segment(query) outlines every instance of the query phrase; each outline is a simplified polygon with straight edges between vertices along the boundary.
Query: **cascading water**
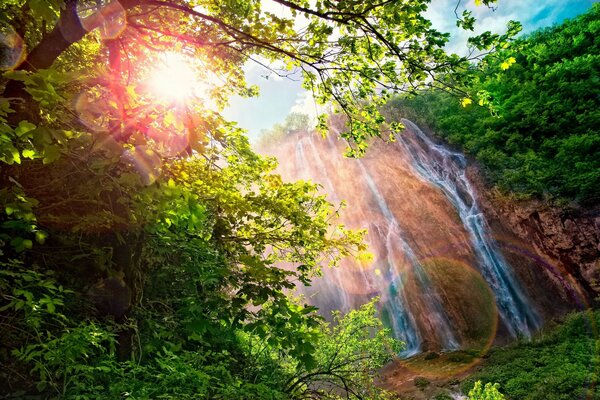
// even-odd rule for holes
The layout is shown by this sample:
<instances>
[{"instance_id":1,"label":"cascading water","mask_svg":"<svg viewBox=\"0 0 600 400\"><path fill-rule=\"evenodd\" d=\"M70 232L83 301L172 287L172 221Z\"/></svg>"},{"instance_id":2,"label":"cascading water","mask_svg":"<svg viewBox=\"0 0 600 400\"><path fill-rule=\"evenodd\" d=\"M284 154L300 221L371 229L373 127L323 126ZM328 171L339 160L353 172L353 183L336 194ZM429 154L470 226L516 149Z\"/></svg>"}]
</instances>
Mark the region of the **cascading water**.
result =
<instances>
[{"instance_id":1,"label":"cascading water","mask_svg":"<svg viewBox=\"0 0 600 400\"><path fill-rule=\"evenodd\" d=\"M385 266L383 275L373 278L363 277L365 283L381 288L388 286L385 294L385 305L390 311L391 326L396 336L405 342L405 349L401 355L407 356L415 354L421 349L422 339L417 328L416 323L407 306L408 302L404 290L404 283L400 271L410 268L412 273L418 280L426 309L424 320L429 326L428 330L436 332L440 343L443 349L450 350L459 348L459 343L454 334L436 291L432 286L416 255L404 238L402 230L396 218L390 209L385 199L378 190L377 185L360 160L353 160L357 166L375 204L384 218L385 226L376 230L382 238L384 252ZM304 142L308 145L314 165L325 188L331 198L335 201L338 197L325 165L310 136L298 141L296 153L302 158L297 160L303 165L302 170L304 176L307 161L304 155ZM336 157L339 150L335 148L335 144L329 141L329 149L331 157ZM342 281L339 275L342 271L338 269L333 273L333 277L338 283ZM402 260L406 266L399 265ZM403 257L396 256L399 252Z\"/></svg>"},{"instance_id":2,"label":"cascading water","mask_svg":"<svg viewBox=\"0 0 600 400\"><path fill-rule=\"evenodd\" d=\"M527 300L509 265L492 238L485 218L478 206L476 195L466 175L466 159L462 154L456 153L434 143L411 121L401 120L410 131L398 136L398 142L404 146L417 173L424 179L440 188L455 207L465 227L470 234L473 247L478 259L478 266L482 274L494 292L499 313L513 338L519 335L529 337L533 331L539 328L540 324L539 318Z\"/></svg>"},{"instance_id":3,"label":"cascading water","mask_svg":"<svg viewBox=\"0 0 600 400\"><path fill-rule=\"evenodd\" d=\"M307 137L299 140L296 145L296 174L298 178L305 179L310 179L310 173L309 164L304 149L305 142L308 142L311 156L316 162L320 171L326 175L326 170L320 158L314 148L311 137ZM351 308L351 302L348 295L345 291L339 291L332 289L335 288L343 287L341 272L339 269L333 269L328 277L335 282L332 286L330 282L319 282L326 286L326 291L328 296L327 302L330 304L335 304L331 309L336 309L347 310ZM336 200L335 189L327 177L326 182L326 188L331 196Z\"/></svg>"},{"instance_id":4,"label":"cascading water","mask_svg":"<svg viewBox=\"0 0 600 400\"><path fill-rule=\"evenodd\" d=\"M341 212L340 222L351 228L368 228L366 240L373 255L372 262L344 260L339 268L324 269L323 276L302 291L308 301L319 307L325 317L333 310L349 311L376 297L380 297L381 316L397 337L405 342L404 356L430 350L448 350L489 342L495 333L495 308L504 322L508 334L527 336L539 326L539 321L497 245L490 237L489 229L479 209L474 192L465 174L466 162L464 157L432 142L409 121L404 121L410 131L398 137L400 146L374 144L370 152L361 160L344 158L340 142L334 139L335 131L324 141L310 134L295 134L288 137L269 153L280 158L280 172L285 180L310 179L320 184L333 203L343 198L349 206ZM484 330L479 329L481 320L490 322ZM475 333L470 328L475 325L480 331Z\"/></svg>"},{"instance_id":5,"label":"cascading water","mask_svg":"<svg viewBox=\"0 0 600 400\"><path fill-rule=\"evenodd\" d=\"M357 160L362 175L379 209L386 220L386 227L374 226L376 235L382 238L384 250L385 267L383 273L373 278L374 285L378 287L388 287L387 292L383 292L385 305L390 311L391 327L396 337L402 340L406 344L402 354L405 357L415 354L420 350L422 339L418 331L414 318L406 307L407 301L404 291L404 286L395 254L399 244L402 250L410 249L408 245L400 236L400 228L384 198L379 192L376 185L361 162ZM327 171L311 139L311 147L317 156L320 170L326 178L327 185L334 201L338 197L327 174ZM328 135L328 142L329 155L334 159L338 154L338 150L332 140L332 136ZM450 348L454 348L457 344L453 337L449 337L445 344ZM411 263L415 265L416 257L409 258ZM364 276L365 281L369 281L369 277Z\"/></svg>"},{"instance_id":6,"label":"cascading water","mask_svg":"<svg viewBox=\"0 0 600 400\"><path fill-rule=\"evenodd\" d=\"M408 243L403 238L399 224L383 197L379 192L375 183L360 160L356 160L369 189L378 206L388 223L388 232L386 236L386 247L389 255L393 246L398 246L401 250L418 280L428 309L427 321L433 329L438 330L443 348L447 350L458 349L459 345L453 334L452 329L441 305L435 289L431 287L428 277ZM399 276L392 276L390 287L391 292L398 292L398 296L389 296L392 300L390 305L397 314L399 326L393 328L398 336L406 342L405 355L410 355L420 351L420 339L418 333L414 329L414 324L409 324L410 319L405 308L406 298L403 292L397 289L403 286ZM387 257L390 264L389 271L396 271L394 259Z\"/></svg>"}]
</instances>

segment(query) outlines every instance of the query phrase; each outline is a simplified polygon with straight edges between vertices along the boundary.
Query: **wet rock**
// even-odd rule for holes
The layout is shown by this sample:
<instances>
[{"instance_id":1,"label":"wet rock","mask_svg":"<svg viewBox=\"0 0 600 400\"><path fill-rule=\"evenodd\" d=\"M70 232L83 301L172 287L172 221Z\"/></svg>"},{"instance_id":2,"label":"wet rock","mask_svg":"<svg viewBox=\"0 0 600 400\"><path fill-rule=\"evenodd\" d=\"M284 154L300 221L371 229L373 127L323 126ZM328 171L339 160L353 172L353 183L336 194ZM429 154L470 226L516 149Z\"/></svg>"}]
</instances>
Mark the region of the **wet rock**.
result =
<instances>
[{"instance_id":1,"label":"wet rock","mask_svg":"<svg viewBox=\"0 0 600 400\"><path fill-rule=\"evenodd\" d=\"M468 176L475 182L482 201L482 206L486 215L493 220L492 225L496 235L504 235L520 242L520 246L528 248L531 253L529 257L538 260L532 263L535 268L545 269L549 281L554 281L563 292L561 296L570 300L572 304L578 307L583 304L574 304L585 298L592 299L598 295L596 282L600 277L600 205L584 207L559 207L540 200L517 200L509 198L492 189L483 180L477 167L471 165ZM522 276L525 271L518 271Z\"/></svg>"}]
</instances>

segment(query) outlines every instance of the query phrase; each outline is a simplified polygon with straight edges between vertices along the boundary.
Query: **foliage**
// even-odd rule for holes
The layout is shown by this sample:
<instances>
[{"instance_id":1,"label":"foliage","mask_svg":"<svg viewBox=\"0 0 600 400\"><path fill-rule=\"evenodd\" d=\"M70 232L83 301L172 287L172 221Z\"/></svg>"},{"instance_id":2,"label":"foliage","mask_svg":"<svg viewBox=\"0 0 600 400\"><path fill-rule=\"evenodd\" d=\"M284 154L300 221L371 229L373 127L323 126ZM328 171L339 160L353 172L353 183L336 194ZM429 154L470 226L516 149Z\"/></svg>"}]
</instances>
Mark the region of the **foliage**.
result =
<instances>
[{"instance_id":1,"label":"foliage","mask_svg":"<svg viewBox=\"0 0 600 400\"><path fill-rule=\"evenodd\" d=\"M57 62L68 70L81 70L85 65L68 58L74 55L86 61L99 53L98 42L108 49L112 68L127 68L130 77L140 75L157 61L156 52L180 52L188 54L202 65L197 71L206 81L221 80L222 84L209 90L218 106L223 106L230 94L252 95L256 90L245 86L241 65L249 60L265 65L273 62L282 67L271 72L283 76L301 74L305 86L320 104L332 103L348 117L346 129L342 134L351 144L351 154L363 154L367 138L379 135L383 119L378 108L388 97L390 92L414 92L420 88L433 86L461 92L461 88L437 79L438 74L450 74L458 81L466 80L464 72L469 63L508 44L520 28L516 22L509 23L507 34L484 33L470 38L469 45L480 52L469 57L447 54L443 49L450 35L436 31L422 14L428 6L428 0L341 2L319 1L310 5L304 2L281 0L275 2L282 12L274 13L259 1L240 1L232 2L168 0L120 0L113 2L99 2L83 0L57 0L50 2L15 0L2 5L2 13L31 51L18 69L25 71L43 71ZM115 102L102 108L109 114L134 116L141 108L129 107L125 98L133 95L131 81L113 77L101 83ZM22 86L9 82L4 98L22 97ZM467 12L458 20L461 28L472 31L475 19ZM294 21L302 16L306 21L306 28L298 28ZM321 115L319 128L326 129L326 116ZM482 2L489 8L496 0L487 0ZM35 115L30 109L22 108L23 112ZM29 91L32 97L39 95Z\"/></svg>"},{"instance_id":2,"label":"foliage","mask_svg":"<svg viewBox=\"0 0 600 400\"><path fill-rule=\"evenodd\" d=\"M483 363L481 370L464 382L463 388L465 392L472 386L474 381L491 382L498 382L508 398L532 400L539 399L564 400L578 398L600 399L595 386L598 379L598 362L597 353L598 349L597 334L595 328L600 318L599 312L587 311L569 315L561 326L540 333L530 342L522 342L503 348L492 349L488 357Z\"/></svg>"},{"instance_id":3,"label":"foliage","mask_svg":"<svg viewBox=\"0 0 600 400\"><path fill-rule=\"evenodd\" d=\"M469 400L503 400L504 396L498 390L499 386L496 382L496 384L486 383L484 387L481 382L482 381L477 381L472 389L468 392Z\"/></svg>"},{"instance_id":4,"label":"foliage","mask_svg":"<svg viewBox=\"0 0 600 400\"><path fill-rule=\"evenodd\" d=\"M259 2L201 2L130 0L107 2L66 0L46 2L17 0L1 4L1 15L24 40L29 51L22 63L3 73L0 106L0 252L0 332L1 394L17 398L31 397L89 399L106 398L221 399L348 398L385 399L387 395L372 385L375 371L401 348L376 317L373 303L327 323L304 300L293 298L296 287L309 284L324 266L336 266L341 258L364 251L363 233L335 225L338 210L317 192L317 185L308 182L286 183L274 171L277 162L253 153L243 132L218 114L230 93L252 95L255 89L246 87L241 67L249 58L285 59L290 69L299 66L318 71L334 60L326 59L324 41L332 35L326 23L354 29L340 35L339 49L348 49L363 30L373 34L390 29L388 10L397 18L414 17L425 2L418 0L404 11L393 3L362 5L316 5L315 15L295 3L284 4L294 12L315 17L306 32L294 32L292 19L261 11ZM209 94L174 100L149 91L147 82L164 51L184 54L205 83L222 81L222 85L207 84ZM424 60L434 48L420 49L420 41L405 55ZM306 118L298 115L285 129L305 129ZM419 35L428 23L419 16L410 35ZM334 83L307 78L311 82L326 92ZM352 11L357 17L341 20L339 15ZM365 66L374 62L365 54L360 54ZM351 72L346 59L336 65ZM427 38L437 38L439 33L426 31Z\"/></svg>"},{"instance_id":5,"label":"foliage","mask_svg":"<svg viewBox=\"0 0 600 400\"><path fill-rule=\"evenodd\" d=\"M279 16L258 1L114 0L9 0L0 5L2 69L0 107L0 287L1 313L0 387L6 396L54 398L273 399L315 397L386 398L372 383L373 373L399 349L375 317L372 303L327 325L312 306L291 297L296 287L309 284L325 265L335 266L341 258L364 250L363 233L335 226L336 211L310 182L286 183L274 172L275 161L253 154L242 131L219 115L230 95L253 96L257 90L245 84L243 65L248 62L283 64L279 74L299 72L319 103L331 103L348 117L344 137L350 142L352 154L362 154L369 136L378 136L383 119L378 108L392 91L411 91L428 86L451 87L447 82L434 79L440 72L460 82L471 59L444 53L448 35L435 31L422 15L428 0L315 2L275 1L289 12ZM159 66L170 68L169 58L182 58L197 77L166 93L154 93L152 80ZM511 22L507 34L483 33L469 43L485 53L510 43L520 26ZM474 18L463 13L462 27L472 30ZM294 21L303 16L307 28L297 28ZM319 116L319 128L327 129L326 116ZM177 78L184 69L166 71Z\"/></svg>"},{"instance_id":6,"label":"foliage","mask_svg":"<svg viewBox=\"0 0 600 400\"><path fill-rule=\"evenodd\" d=\"M414 383L419 389L423 390L428 386L430 385L430 380L424 377L417 377L414 379Z\"/></svg>"},{"instance_id":7,"label":"foliage","mask_svg":"<svg viewBox=\"0 0 600 400\"><path fill-rule=\"evenodd\" d=\"M347 398L366 399L380 398L382 391L374 385L373 379L380 368L395 357L403 348L403 344L396 340L391 338L389 329L384 329L383 324L376 315L376 299L343 316L338 312L334 313L333 324L322 324L321 332L314 346L318 350L314 364L298 371L292 379L288 380L287 386L290 393L301 393L301 396L314 395L318 398L335 399ZM369 375L359 371L370 371Z\"/></svg>"},{"instance_id":8,"label":"foliage","mask_svg":"<svg viewBox=\"0 0 600 400\"><path fill-rule=\"evenodd\" d=\"M335 400L342 391L331 391L332 386L348 390L350 398L380 398L385 394L372 385L372 375L363 375L362 371L374 371L391 358L399 348L398 343L389 337L376 315L374 301L343 317L338 315L335 328L318 320L306 325L281 326L274 336L263 336L260 330L233 330L221 321L198 323L199 313L208 311L198 305L203 301L191 292L193 285L170 284L173 290L165 294L164 274L179 274L173 268L165 269L150 286L149 299L135 312L139 325L139 358L118 363L116 355L118 325L87 320L80 323L62 313L65 309L37 308L37 314L50 322L60 321L60 329L25 318L22 328L32 330L27 345L12 350L12 355L19 361L32 367L29 373L36 377L36 388L40 393L61 398L91 399L104 397L161 398L175 399L198 398L265 399L302 398L308 393ZM3 274L13 277L14 293L26 293L26 307L14 299L2 308L31 313L40 302L32 295L33 285L53 294L58 289L53 279L43 279L31 272L13 272L14 266ZM322 351L311 365L299 361L294 350L290 351L286 343L272 341L278 337L290 341L301 337L304 345L313 346ZM295 318L312 320L304 307L292 304L291 309L296 311ZM63 305L64 296L54 296L55 303ZM3 319L9 322L18 316L13 314ZM22 396L25 391L16 391L11 396ZM21 287L29 287L32 292L26 292ZM153 296L169 294L166 298ZM163 312L168 306L170 313ZM7 370L2 374L14 372Z\"/></svg>"},{"instance_id":9,"label":"foliage","mask_svg":"<svg viewBox=\"0 0 600 400\"><path fill-rule=\"evenodd\" d=\"M258 146L262 148L272 145L282 140L285 136L297 133L306 132L311 130L310 121L310 117L305 114L295 112L291 112L282 123L277 123L272 127L270 129L261 131L261 133Z\"/></svg>"},{"instance_id":10,"label":"foliage","mask_svg":"<svg viewBox=\"0 0 600 400\"><path fill-rule=\"evenodd\" d=\"M557 198L593 203L600 199L600 139L597 128L600 120L599 85L600 55L598 37L600 7L597 3L587 13L556 27L541 30L521 39L481 64L481 71L476 73L467 97L461 103L450 95L439 92L429 93L410 99L396 98L388 104L390 113L400 113L430 127L438 135L472 155L484 166L489 179L501 189L525 197L531 196Z\"/></svg>"},{"instance_id":11,"label":"foliage","mask_svg":"<svg viewBox=\"0 0 600 400\"><path fill-rule=\"evenodd\" d=\"M2 375L4 389L16 396L29 393L66 398L99 398L109 392L113 398L124 394L138 398L286 398L302 386L335 373L357 391L369 381L374 369L394 353L378 320L373 317L373 306L349 317L347 325L361 328L349 335L324 325L315 308L290 300L287 293L299 284L308 284L323 264L337 265L339 258L364 249L361 233L329 225L336 212L311 182L285 183L272 172L277 163L252 153L246 138L234 130L227 135L227 146L209 149L201 156L164 161L160 170L137 169L124 157L110 158L114 147L96 150L85 132L64 146L61 158L50 163L31 164L30 169L13 170L18 189L38 197L32 212L50 235L44 242L23 250L8 241L3 249L13 258L2 265L0 284L2 299L2 324L3 344L0 355L8 373ZM354 351L367 356L362 362L348 361L354 369L325 371L316 358L319 337L341 335L349 346L347 357ZM247 341L248 336L277 358L261 360ZM285 384L299 374L312 374L292 389ZM89 167L69 172L67 168L83 158ZM3 225L5 236L15 231L9 218ZM151 181L145 180L151 172L157 175Z\"/></svg>"}]
</instances>

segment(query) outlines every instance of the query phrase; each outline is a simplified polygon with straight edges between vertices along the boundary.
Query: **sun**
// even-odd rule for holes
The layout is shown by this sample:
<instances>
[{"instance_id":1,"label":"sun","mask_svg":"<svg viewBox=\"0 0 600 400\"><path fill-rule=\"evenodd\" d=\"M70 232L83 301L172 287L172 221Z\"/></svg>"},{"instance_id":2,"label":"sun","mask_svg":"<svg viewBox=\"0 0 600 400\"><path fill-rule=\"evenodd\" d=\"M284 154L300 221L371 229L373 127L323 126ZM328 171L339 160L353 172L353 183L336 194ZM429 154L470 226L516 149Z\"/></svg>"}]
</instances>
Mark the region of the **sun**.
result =
<instances>
[{"instance_id":1,"label":"sun","mask_svg":"<svg viewBox=\"0 0 600 400\"><path fill-rule=\"evenodd\" d=\"M197 89L200 84L197 73L194 69L191 63L185 56L175 53L164 53L157 65L150 74L149 81L149 87L152 94L162 100L169 102L185 102L190 100L198 94Z\"/></svg>"}]
</instances>

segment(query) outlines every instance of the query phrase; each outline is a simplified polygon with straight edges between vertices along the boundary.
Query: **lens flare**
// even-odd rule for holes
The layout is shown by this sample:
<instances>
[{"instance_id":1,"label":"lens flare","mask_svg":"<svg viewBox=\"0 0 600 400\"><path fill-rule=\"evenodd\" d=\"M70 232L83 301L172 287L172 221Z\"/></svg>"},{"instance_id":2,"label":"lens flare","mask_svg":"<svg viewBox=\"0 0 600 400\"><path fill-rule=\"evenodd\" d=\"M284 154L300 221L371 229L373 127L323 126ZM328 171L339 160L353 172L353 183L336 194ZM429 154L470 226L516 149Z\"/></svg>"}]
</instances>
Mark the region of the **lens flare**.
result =
<instances>
[{"instance_id":1,"label":"lens flare","mask_svg":"<svg viewBox=\"0 0 600 400\"><path fill-rule=\"evenodd\" d=\"M161 159L158 154L148 147L143 145L141 145L127 150L123 153L122 158L125 162L129 163L139 175L143 184L147 186L155 182L160 174L160 169L162 164Z\"/></svg>"},{"instance_id":2,"label":"lens flare","mask_svg":"<svg viewBox=\"0 0 600 400\"><path fill-rule=\"evenodd\" d=\"M173 128L169 130L160 127L150 126L146 134L147 138L152 139L154 143L154 147L161 156L166 157L174 157L179 155L186 151L186 150L190 144L189 131L185 128L179 130Z\"/></svg>"},{"instance_id":3,"label":"lens flare","mask_svg":"<svg viewBox=\"0 0 600 400\"><path fill-rule=\"evenodd\" d=\"M493 293L487 282L475 268L459 260L442 257L435 257L421 260L422 265L433 285L441 293L442 305L447 311L453 327L458 330L463 350L448 352L426 352L412 358L398 361L399 365L416 375L434 379L459 375L475 366L487 352L495 339L499 321L498 311L495 302ZM409 293L408 297L412 299L416 296ZM421 321L425 316L420 316L417 320Z\"/></svg>"},{"instance_id":4,"label":"lens flare","mask_svg":"<svg viewBox=\"0 0 600 400\"><path fill-rule=\"evenodd\" d=\"M98 29L98 33L102 39L116 39L125 30L127 23L127 15L125 10L119 1L99 1L94 5L79 5L77 9L77 13L82 27L88 32ZM61 29L63 36L69 40L69 32L65 29Z\"/></svg>"},{"instance_id":5,"label":"lens flare","mask_svg":"<svg viewBox=\"0 0 600 400\"><path fill-rule=\"evenodd\" d=\"M162 54L156 66L149 74L146 85L148 91L157 101L169 104L182 105L192 101L196 105L215 112L220 107L215 99L219 88L225 84L223 79L216 74L199 60L180 53L168 52Z\"/></svg>"},{"instance_id":6,"label":"lens flare","mask_svg":"<svg viewBox=\"0 0 600 400\"><path fill-rule=\"evenodd\" d=\"M74 97L73 105L79 119L86 127L95 132L108 132L112 124L116 122L122 122L123 114L118 105L118 99L110 87L100 85L96 85L87 88Z\"/></svg>"},{"instance_id":7,"label":"lens flare","mask_svg":"<svg viewBox=\"0 0 600 400\"><path fill-rule=\"evenodd\" d=\"M24 44L22 38L14 30L11 26L0 23L0 70L11 70L19 66L24 59Z\"/></svg>"}]
</instances>

